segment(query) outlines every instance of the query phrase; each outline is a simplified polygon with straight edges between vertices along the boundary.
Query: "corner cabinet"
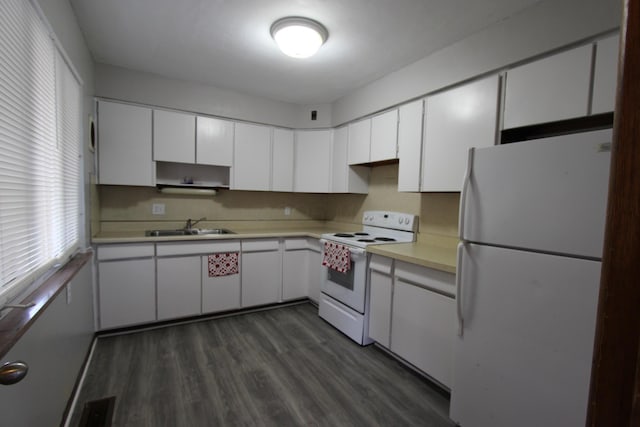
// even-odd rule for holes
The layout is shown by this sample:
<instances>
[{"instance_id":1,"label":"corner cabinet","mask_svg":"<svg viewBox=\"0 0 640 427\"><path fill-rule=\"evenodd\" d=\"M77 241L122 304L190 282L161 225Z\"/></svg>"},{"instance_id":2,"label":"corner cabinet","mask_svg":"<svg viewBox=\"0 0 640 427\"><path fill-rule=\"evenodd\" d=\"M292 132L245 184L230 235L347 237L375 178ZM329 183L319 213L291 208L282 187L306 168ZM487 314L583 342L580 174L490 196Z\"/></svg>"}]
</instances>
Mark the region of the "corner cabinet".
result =
<instances>
[{"instance_id":1,"label":"corner cabinet","mask_svg":"<svg viewBox=\"0 0 640 427\"><path fill-rule=\"evenodd\" d=\"M271 128L267 126L257 125L245 123L236 123L235 128L234 153L234 160L232 170L232 177L230 185L232 190L243 190L266 191L270 191L272 150L271 143Z\"/></svg>"},{"instance_id":2,"label":"corner cabinet","mask_svg":"<svg viewBox=\"0 0 640 427\"><path fill-rule=\"evenodd\" d=\"M152 110L149 108L119 103L104 101L98 101L98 184L117 185L146 186L155 186L155 164L152 159Z\"/></svg>"},{"instance_id":3,"label":"corner cabinet","mask_svg":"<svg viewBox=\"0 0 640 427\"><path fill-rule=\"evenodd\" d=\"M271 189L273 191L291 192L294 188L294 131L286 129L274 128L273 133L272 178Z\"/></svg>"},{"instance_id":4,"label":"corner cabinet","mask_svg":"<svg viewBox=\"0 0 640 427\"><path fill-rule=\"evenodd\" d=\"M588 112L590 87L591 83L592 45L589 44L511 69L507 72L503 127L505 129L586 116Z\"/></svg>"},{"instance_id":5,"label":"corner cabinet","mask_svg":"<svg viewBox=\"0 0 640 427\"><path fill-rule=\"evenodd\" d=\"M296 131L295 147L294 174L294 192L322 193L328 193L330 189L331 155L332 130L306 130L304 131Z\"/></svg>"},{"instance_id":6,"label":"corner cabinet","mask_svg":"<svg viewBox=\"0 0 640 427\"><path fill-rule=\"evenodd\" d=\"M498 106L500 78L497 74L426 98L423 147L422 152L421 192L457 192L461 190L468 157L469 148L495 145L497 134Z\"/></svg>"},{"instance_id":7,"label":"corner cabinet","mask_svg":"<svg viewBox=\"0 0 640 427\"><path fill-rule=\"evenodd\" d=\"M331 184L330 193L354 193L367 194L369 178L371 169L366 166L348 165L348 139L349 131L347 126L334 129L333 134L331 168Z\"/></svg>"}]
</instances>

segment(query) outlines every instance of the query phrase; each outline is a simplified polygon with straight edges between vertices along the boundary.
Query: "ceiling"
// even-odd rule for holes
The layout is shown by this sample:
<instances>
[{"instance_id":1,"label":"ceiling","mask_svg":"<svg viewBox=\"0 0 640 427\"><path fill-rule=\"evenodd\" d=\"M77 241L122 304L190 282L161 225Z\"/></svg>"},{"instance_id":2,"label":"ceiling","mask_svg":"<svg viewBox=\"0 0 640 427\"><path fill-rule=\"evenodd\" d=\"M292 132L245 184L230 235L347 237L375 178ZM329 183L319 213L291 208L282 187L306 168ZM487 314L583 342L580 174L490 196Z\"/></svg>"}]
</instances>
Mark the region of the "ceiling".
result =
<instances>
[{"instance_id":1,"label":"ceiling","mask_svg":"<svg viewBox=\"0 0 640 427\"><path fill-rule=\"evenodd\" d=\"M95 61L172 78L202 83L244 93L297 104L317 104L330 103L358 88L525 9L540 0L199 0L70 0ZM323 23L330 33L327 42L314 57L307 59L288 58L278 50L269 33L271 24L282 16L307 16Z\"/></svg>"}]
</instances>

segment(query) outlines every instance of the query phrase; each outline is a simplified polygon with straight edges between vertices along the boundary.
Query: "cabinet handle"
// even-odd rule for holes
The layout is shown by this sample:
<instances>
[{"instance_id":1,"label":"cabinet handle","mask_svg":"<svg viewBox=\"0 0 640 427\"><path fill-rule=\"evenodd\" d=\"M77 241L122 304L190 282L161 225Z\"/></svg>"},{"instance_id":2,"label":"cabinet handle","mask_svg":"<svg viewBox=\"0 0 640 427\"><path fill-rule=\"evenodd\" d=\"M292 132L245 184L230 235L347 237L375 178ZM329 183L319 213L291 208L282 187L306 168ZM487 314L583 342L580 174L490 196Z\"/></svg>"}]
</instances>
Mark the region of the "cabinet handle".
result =
<instances>
[{"instance_id":1,"label":"cabinet handle","mask_svg":"<svg viewBox=\"0 0 640 427\"><path fill-rule=\"evenodd\" d=\"M468 190L468 186L471 179L472 167L474 156L475 147L470 147L468 153L468 159L461 194L460 198L459 213L459 222L458 226L459 232L459 237L462 241L464 238L464 219L466 207L466 199Z\"/></svg>"},{"instance_id":2,"label":"cabinet handle","mask_svg":"<svg viewBox=\"0 0 640 427\"><path fill-rule=\"evenodd\" d=\"M28 370L28 366L25 362L21 361L17 361L13 362L8 362L4 364L0 367L0 385L11 385L20 382L27 374Z\"/></svg>"},{"instance_id":3,"label":"cabinet handle","mask_svg":"<svg viewBox=\"0 0 640 427\"><path fill-rule=\"evenodd\" d=\"M463 252L465 248L465 243L459 242L457 249L456 276L456 311L458 323L458 336L462 337L463 331L464 322L462 310L462 274L463 270L462 265L462 260Z\"/></svg>"}]
</instances>

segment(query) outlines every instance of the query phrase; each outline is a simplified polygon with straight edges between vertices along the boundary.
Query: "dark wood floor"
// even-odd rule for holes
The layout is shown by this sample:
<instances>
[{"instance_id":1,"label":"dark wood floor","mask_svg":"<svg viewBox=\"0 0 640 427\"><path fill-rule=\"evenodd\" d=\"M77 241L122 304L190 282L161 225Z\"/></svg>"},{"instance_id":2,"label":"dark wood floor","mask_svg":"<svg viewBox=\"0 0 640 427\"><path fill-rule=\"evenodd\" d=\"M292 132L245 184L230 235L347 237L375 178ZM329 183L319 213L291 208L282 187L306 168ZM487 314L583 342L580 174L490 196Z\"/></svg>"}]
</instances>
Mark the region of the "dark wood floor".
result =
<instances>
[{"instance_id":1,"label":"dark wood floor","mask_svg":"<svg viewBox=\"0 0 640 427\"><path fill-rule=\"evenodd\" d=\"M319 318L316 306L305 304L123 335L99 338L71 423L78 426L83 403L115 395L116 401L113 419L115 426L297 426L453 426L446 416L448 401L431 384L374 346L360 347Z\"/></svg>"}]
</instances>

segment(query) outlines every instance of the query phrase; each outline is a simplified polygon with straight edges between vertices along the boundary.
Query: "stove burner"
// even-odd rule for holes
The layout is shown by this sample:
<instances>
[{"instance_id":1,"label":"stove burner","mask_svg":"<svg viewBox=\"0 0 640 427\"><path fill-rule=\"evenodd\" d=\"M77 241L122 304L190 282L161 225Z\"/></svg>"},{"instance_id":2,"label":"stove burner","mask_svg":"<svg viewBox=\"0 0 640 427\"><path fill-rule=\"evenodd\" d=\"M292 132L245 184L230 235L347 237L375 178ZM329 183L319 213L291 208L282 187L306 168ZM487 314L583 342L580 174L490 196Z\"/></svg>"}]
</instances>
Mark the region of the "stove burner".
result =
<instances>
[{"instance_id":1,"label":"stove burner","mask_svg":"<svg viewBox=\"0 0 640 427\"><path fill-rule=\"evenodd\" d=\"M390 242L395 241L397 240L393 238L383 237L376 237L375 240L377 241Z\"/></svg>"},{"instance_id":2,"label":"stove burner","mask_svg":"<svg viewBox=\"0 0 640 427\"><path fill-rule=\"evenodd\" d=\"M362 232L358 232L354 233L354 235L359 236L368 236L369 234L370 233Z\"/></svg>"},{"instance_id":3,"label":"stove burner","mask_svg":"<svg viewBox=\"0 0 640 427\"><path fill-rule=\"evenodd\" d=\"M345 233L335 233L334 236L337 237L349 238L356 237L353 234Z\"/></svg>"},{"instance_id":4,"label":"stove burner","mask_svg":"<svg viewBox=\"0 0 640 427\"><path fill-rule=\"evenodd\" d=\"M362 242L364 242L371 243L376 241L372 239L358 239L357 241Z\"/></svg>"}]
</instances>

